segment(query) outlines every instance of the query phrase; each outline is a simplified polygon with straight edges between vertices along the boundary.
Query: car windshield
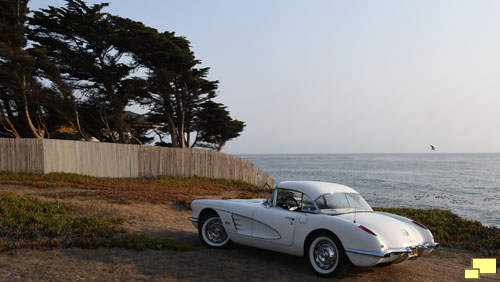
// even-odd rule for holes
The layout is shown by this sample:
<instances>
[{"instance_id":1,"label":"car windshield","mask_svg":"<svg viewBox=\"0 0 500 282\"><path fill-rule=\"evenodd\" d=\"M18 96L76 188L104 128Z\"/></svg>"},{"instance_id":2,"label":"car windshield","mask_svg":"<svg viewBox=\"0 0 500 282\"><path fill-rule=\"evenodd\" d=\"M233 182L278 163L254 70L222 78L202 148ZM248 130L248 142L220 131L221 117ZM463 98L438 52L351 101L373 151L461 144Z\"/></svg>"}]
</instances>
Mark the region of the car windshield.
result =
<instances>
[{"instance_id":1,"label":"car windshield","mask_svg":"<svg viewBox=\"0 0 500 282\"><path fill-rule=\"evenodd\" d=\"M373 211L369 205L359 194L355 193L337 193L333 194L329 193L321 196L315 201L321 212L331 214L337 214L353 212L358 211Z\"/></svg>"}]
</instances>

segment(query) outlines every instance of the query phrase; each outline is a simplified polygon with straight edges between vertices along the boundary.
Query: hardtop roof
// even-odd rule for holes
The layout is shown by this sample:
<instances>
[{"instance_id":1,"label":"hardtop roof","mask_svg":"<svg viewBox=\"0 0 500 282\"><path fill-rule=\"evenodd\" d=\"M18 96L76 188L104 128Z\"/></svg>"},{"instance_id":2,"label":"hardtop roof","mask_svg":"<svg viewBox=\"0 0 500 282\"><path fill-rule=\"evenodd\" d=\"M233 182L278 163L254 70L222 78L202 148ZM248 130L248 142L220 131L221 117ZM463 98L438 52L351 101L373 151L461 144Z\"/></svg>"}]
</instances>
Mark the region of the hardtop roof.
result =
<instances>
[{"instance_id":1,"label":"hardtop roof","mask_svg":"<svg viewBox=\"0 0 500 282\"><path fill-rule=\"evenodd\" d=\"M275 187L279 188L295 190L303 193L310 197L312 200L316 200L319 197L325 194L332 193L354 193L359 194L358 192L351 188L347 186L340 184L326 182L314 181L285 181L280 183Z\"/></svg>"}]
</instances>

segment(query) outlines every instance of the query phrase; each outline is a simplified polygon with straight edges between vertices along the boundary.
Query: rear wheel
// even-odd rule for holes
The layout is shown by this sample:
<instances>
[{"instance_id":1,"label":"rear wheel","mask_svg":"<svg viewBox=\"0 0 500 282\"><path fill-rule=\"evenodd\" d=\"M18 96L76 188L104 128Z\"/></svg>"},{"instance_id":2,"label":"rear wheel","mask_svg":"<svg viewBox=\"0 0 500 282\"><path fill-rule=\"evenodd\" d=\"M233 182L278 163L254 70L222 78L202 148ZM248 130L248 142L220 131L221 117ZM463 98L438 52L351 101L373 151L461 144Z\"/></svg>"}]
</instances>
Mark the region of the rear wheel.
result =
<instances>
[{"instance_id":1,"label":"rear wheel","mask_svg":"<svg viewBox=\"0 0 500 282\"><path fill-rule=\"evenodd\" d=\"M230 241L229 237L224 229L222 221L216 213L209 213L204 216L200 221L198 233L200 239L203 244L209 247L213 247L220 248L225 247L229 245Z\"/></svg>"},{"instance_id":2,"label":"rear wheel","mask_svg":"<svg viewBox=\"0 0 500 282\"><path fill-rule=\"evenodd\" d=\"M318 275L330 277L336 275L341 270L347 259L342 245L337 237L331 233L324 231L326 232L320 232L316 234L309 240L309 244L307 246L307 258L311 266Z\"/></svg>"}]
</instances>

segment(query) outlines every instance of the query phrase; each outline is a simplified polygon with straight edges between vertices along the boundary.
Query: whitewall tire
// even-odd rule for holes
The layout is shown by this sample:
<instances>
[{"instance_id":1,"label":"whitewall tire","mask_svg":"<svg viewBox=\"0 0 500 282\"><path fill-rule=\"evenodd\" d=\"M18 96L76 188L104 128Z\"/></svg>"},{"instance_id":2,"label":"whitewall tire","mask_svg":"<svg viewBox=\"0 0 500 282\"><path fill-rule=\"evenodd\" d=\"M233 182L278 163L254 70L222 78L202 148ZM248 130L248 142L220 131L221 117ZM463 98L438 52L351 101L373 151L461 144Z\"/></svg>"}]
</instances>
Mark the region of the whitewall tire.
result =
<instances>
[{"instance_id":1,"label":"whitewall tire","mask_svg":"<svg viewBox=\"0 0 500 282\"><path fill-rule=\"evenodd\" d=\"M344 249L336 236L328 232L319 232L310 239L306 251L306 257L314 271L321 276L333 276L337 274L346 262L346 257Z\"/></svg>"},{"instance_id":2,"label":"whitewall tire","mask_svg":"<svg viewBox=\"0 0 500 282\"><path fill-rule=\"evenodd\" d=\"M222 222L219 217L216 213L209 213L200 220L198 233L200 239L203 244L209 247L220 248L228 246L230 242L229 236L227 234L225 230Z\"/></svg>"}]
</instances>

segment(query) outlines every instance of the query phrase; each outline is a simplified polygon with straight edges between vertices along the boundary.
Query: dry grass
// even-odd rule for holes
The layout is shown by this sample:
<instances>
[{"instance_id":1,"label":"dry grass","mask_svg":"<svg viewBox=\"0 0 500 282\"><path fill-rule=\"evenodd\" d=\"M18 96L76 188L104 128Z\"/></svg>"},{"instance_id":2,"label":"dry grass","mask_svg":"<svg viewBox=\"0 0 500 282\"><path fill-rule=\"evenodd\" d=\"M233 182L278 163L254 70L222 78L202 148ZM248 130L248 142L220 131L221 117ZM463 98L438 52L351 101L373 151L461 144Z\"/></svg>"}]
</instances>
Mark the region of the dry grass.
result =
<instances>
[{"instance_id":1,"label":"dry grass","mask_svg":"<svg viewBox=\"0 0 500 282\"><path fill-rule=\"evenodd\" d=\"M99 178L67 173L52 173L44 175L24 174L17 174L5 172L0 174L0 184L10 184L27 185L44 191L38 195L58 199L70 199L97 198L119 203L143 202L158 203L180 203L189 208L191 201L198 198L223 197L231 196L231 197L254 198L266 197L271 191L267 188L258 187L241 181L207 179L203 178L194 178L184 179L176 177L164 177L148 179L115 179ZM65 189L56 189L63 186ZM66 189L67 187L78 189Z\"/></svg>"}]
</instances>

